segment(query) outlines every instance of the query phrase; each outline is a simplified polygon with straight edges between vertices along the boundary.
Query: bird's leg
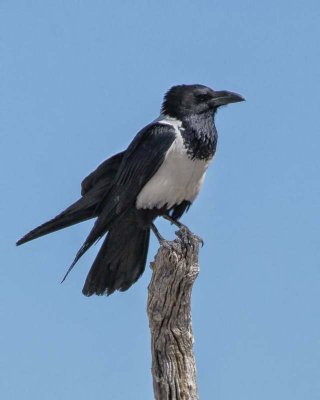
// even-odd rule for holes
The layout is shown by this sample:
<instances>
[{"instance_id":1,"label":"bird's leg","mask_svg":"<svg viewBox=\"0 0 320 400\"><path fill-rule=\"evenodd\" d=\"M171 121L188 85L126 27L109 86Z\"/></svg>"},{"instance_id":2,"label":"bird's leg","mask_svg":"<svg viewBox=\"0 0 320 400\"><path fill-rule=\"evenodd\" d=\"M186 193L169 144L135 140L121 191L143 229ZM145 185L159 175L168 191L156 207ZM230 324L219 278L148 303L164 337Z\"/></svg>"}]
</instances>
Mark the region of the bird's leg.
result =
<instances>
[{"instance_id":1,"label":"bird's leg","mask_svg":"<svg viewBox=\"0 0 320 400\"><path fill-rule=\"evenodd\" d=\"M188 227L180 222L170 217L169 215L165 214L164 213L163 218L169 221L173 224L177 226L179 229L183 228L189 231Z\"/></svg>"},{"instance_id":2,"label":"bird's leg","mask_svg":"<svg viewBox=\"0 0 320 400\"><path fill-rule=\"evenodd\" d=\"M185 225L178 221L170 217L169 215L165 214L164 213L163 218L169 221L173 224L177 226L180 229L184 229L188 232L190 232L189 228ZM203 239L200 237L193 234L192 235L196 236L196 237L199 241L200 242L202 247L203 247L204 243Z\"/></svg>"},{"instance_id":3,"label":"bird's leg","mask_svg":"<svg viewBox=\"0 0 320 400\"><path fill-rule=\"evenodd\" d=\"M162 236L154 224L155 223L151 223L151 225L150 225L153 232L157 238L160 244L160 246L162 246L170 250L171 248L170 242L162 237Z\"/></svg>"},{"instance_id":4,"label":"bird's leg","mask_svg":"<svg viewBox=\"0 0 320 400\"><path fill-rule=\"evenodd\" d=\"M165 247L170 250L171 249L170 242L162 237L162 236L154 224L155 223L151 223L151 228L153 232L157 238L161 246Z\"/></svg>"},{"instance_id":5,"label":"bird's leg","mask_svg":"<svg viewBox=\"0 0 320 400\"><path fill-rule=\"evenodd\" d=\"M151 228L153 232L157 238L160 244L165 241L165 240L160 233L154 224L155 223L151 223Z\"/></svg>"}]
</instances>

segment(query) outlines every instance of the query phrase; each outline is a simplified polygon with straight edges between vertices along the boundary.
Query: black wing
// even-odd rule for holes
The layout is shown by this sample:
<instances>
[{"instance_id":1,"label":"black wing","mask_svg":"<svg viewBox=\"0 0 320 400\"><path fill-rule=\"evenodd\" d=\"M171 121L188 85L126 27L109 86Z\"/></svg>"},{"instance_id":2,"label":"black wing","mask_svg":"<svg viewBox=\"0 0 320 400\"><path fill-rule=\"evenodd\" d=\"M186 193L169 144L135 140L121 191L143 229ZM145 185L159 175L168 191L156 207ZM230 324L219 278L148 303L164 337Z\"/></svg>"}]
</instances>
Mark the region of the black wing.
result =
<instances>
[{"instance_id":1,"label":"black wing","mask_svg":"<svg viewBox=\"0 0 320 400\"><path fill-rule=\"evenodd\" d=\"M115 217L123 212L129 207L134 206L138 195L143 187L157 171L162 164L168 150L172 144L175 138L175 131L173 127L168 125L162 125L158 123L154 123L149 125L139 132L127 149L124 155L116 176L114 182L112 190L108 193L99 206L98 218L92 231L96 233L94 236L96 236L95 240L107 231L111 222L113 221Z\"/></svg>"},{"instance_id":2,"label":"black wing","mask_svg":"<svg viewBox=\"0 0 320 400\"><path fill-rule=\"evenodd\" d=\"M96 241L106 233L119 215L131 210L135 206L136 198L143 187L157 171L164 161L167 152L175 139L175 131L172 126L158 123L153 123L148 125L138 133L125 152L116 176L114 180L113 187L101 202L97 210L98 217L92 229L84 243L78 252L74 261L65 275L64 280L75 264L80 258L91 246Z\"/></svg>"},{"instance_id":3,"label":"black wing","mask_svg":"<svg viewBox=\"0 0 320 400\"><path fill-rule=\"evenodd\" d=\"M83 196L93 189L97 189L101 187L107 186L108 188L113 181L116 175L124 155L125 151L118 153L103 162L91 173L85 178L83 180L81 184L81 195Z\"/></svg>"},{"instance_id":4,"label":"black wing","mask_svg":"<svg viewBox=\"0 0 320 400\"><path fill-rule=\"evenodd\" d=\"M137 135L126 151L119 168L115 179L114 188L118 199L117 210L117 215L129 206L135 204L138 195L144 186L158 170L162 164L168 150L174 141L176 136L173 126L156 123L149 125Z\"/></svg>"}]
</instances>

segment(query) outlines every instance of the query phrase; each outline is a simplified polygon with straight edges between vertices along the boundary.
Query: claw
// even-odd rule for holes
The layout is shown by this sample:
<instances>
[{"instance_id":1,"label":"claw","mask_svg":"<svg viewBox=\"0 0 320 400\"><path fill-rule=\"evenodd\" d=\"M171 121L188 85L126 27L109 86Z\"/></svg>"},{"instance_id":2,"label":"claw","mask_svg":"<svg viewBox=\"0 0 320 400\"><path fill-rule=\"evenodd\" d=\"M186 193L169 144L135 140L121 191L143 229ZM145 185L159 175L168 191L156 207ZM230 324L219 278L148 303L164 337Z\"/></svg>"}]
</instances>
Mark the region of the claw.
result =
<instances>
[{"instance_id":1,"label":"claw","mask_svg":"<svg viewBox=\"0 0 320 400\"><path fill-rule=\"evenodd\" d=\"M204 242L202 238L192 233L187 226L176 220L167 215L163 215L163 218L169 221L178 227L180 231L184 231L188 232L198 240L202 247L204 246ZM158 230L152 222L151 226L151 230L152 229L160 244L163 245L168 248L168 244L169 242L162 237ZM178 234L178 232L175 233Z\"/></svg>"},{"instance_id":2,"label":"claw","mask_svg":"<svg viewBox=\"0 0 320 400\"><path fill-rule=\"evenodd\" d=\"M200 237L195 235L196 239L198 240L201 245L202 248L204 245L204 240Z\"/></svg>"}]
</instances>

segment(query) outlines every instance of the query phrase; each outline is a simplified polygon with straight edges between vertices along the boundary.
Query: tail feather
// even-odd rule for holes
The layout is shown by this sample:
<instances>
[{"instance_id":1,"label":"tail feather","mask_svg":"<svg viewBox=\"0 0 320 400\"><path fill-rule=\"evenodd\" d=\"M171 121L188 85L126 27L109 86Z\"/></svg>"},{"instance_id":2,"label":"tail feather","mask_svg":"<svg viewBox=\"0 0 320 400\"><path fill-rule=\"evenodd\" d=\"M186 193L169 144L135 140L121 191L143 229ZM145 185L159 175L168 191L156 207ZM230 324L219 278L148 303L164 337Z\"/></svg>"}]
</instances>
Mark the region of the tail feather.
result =
<instances>
[{"instance_id":1,"label":"tail feather","mask_svg":"<svg viewBox=\"0 0 320 400\"><path fill-rule=\"evenodd\" d=\"M82 185L81 198L56 217L34 229L18 240L17 245L20 245L34 239L78 223L97 216L98 213L97 206L111 189L113 184L113 181L123 157L124 152L121 152L106 160L93 172L83 180Z\"/></svg>"},{"instance_id":2,"label":"tail feather","mask_svg":"<svg viewBox=\"0 0 320 400\"><path fill-rule=\"evenodd\" d=\"M102 213L97 218L94 225L82 246L78 251L76 255L74 260L68 269L61 282L62 284L68 275L82 256L83 256L92 245L105 235L113 221L116 215L115 207L110 207L110 214L108 209L104 209Z\"/></svg>"},{"instance_id":3,"label":"tail feather","mask_svg":"<svg viewBox=\"0 0 320 400\"><path fill-rule=\"evenodd\" d=\"M73 225L84 221L94 217L96 208L96 202L94 198L82 197L76 202L54 218L35 228L18 240L16 244L19 245L23 244L27 242L56 231Z\"/></svg>"},{"instance_id":4,"label":"tail feather","mask_svg":"<svg viewBox=\"0 0 320 400\"><path fill-rule=\"evenodd\" d=\"M116 290L125 291L134 283L138 280L145 268L150 236L150 229L141 227L132 221L128 222L128 215L122 217L118 220L116 225L111 228L91 268L82 291L84 295L89 296L94 294L101 295L106 294L110 295Z\"/></svg>"}]
</instances>

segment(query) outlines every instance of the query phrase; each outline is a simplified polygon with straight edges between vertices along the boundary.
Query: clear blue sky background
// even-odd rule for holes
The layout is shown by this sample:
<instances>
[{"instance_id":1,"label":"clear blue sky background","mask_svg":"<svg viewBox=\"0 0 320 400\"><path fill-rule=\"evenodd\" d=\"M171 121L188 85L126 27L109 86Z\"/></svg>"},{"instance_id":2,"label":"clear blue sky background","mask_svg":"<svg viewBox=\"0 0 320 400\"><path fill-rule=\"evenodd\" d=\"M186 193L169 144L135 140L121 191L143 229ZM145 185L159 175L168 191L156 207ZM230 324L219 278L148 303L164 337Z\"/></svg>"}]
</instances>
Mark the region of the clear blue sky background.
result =
<instances>
[{"instance_id":1,"label":"clear blue sky background","mask_svg":"<svg viewBox=\"0 0 320 400\"><path fill-rule=\"evenodd\" d=\"M216 123L220 134L217 156L209 171L201 194L183 221L206 240L201 253L201 271L193 291L193 322L200 394L202 399L237 400L265 400L269 399L314 400L320 397L320 314L319 310L320 266L319 260L320 158L319 98L320 94L320 5L319 1L149 1L2 1L0 5L1 74L0 95L1 230L0 353L0 395L2 399L80 400L98 398L117 400L152 398L150 341L145 309L150 270L148 266L142 279L127 292L99 298L82 296L81 287L99 246L85 255L63 285L59 282L92 225L88 222L17 248L13 244L22 234L55 215L78 197L80 181L100 162L117 151L124 149L139 129L158 116L163 93L174 83L202 83L217 89L237 91L246 97L248 102L229 106L218 113ZM157 224L166 237L173 237L173 230L163 221ZM153 237L148 260L153 258L158 244Z\"/></svg>"}]
</instances>

